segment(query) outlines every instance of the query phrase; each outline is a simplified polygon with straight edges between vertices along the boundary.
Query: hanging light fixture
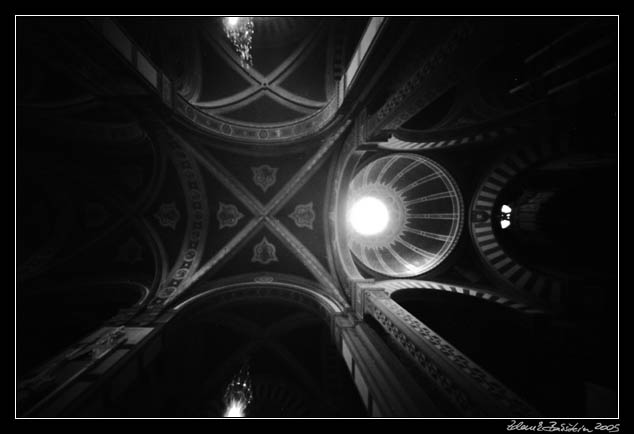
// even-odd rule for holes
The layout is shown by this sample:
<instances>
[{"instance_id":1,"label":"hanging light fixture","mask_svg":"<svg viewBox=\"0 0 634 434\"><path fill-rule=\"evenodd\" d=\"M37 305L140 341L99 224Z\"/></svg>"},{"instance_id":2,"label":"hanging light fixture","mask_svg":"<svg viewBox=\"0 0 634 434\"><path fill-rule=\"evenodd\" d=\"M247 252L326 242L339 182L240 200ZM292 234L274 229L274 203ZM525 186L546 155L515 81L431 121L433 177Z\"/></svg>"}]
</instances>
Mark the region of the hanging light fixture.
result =
<instances>
[{"instance_id":1,"label":"hanging light fixture","mask_svg":"<svg viewBox=\"0 0 634 434\"><path fill-rule=\"evenodd\" d=\"M224 417L246 417L246 408L251 403L253 396L248 363L245 363L237 374L232 378L225 391L223 398L226 408L224 415Z\"/></svg>"},{"instance_id":2,"label":"hanging light fixture","mask_svg":"<svg viewBox=\"0 0 634 434\"><path fill-rule=\"evenodd\" d=\"M253 17L223 17L223 25L226 36L231 42L234 48L240 57L241 63L243 67L251 67L253 63L251 53L252 43L252 39L254 32L254 28Z\"/></svg>"}]
</instances>

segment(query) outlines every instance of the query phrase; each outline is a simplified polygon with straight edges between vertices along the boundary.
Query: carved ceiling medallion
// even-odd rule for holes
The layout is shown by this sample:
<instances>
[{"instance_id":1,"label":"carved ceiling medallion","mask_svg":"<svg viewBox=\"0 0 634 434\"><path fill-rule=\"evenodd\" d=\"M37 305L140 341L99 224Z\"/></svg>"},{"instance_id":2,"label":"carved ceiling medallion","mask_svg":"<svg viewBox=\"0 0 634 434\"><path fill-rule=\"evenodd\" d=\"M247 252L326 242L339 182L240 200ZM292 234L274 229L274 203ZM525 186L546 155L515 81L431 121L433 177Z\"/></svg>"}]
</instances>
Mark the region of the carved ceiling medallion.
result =
<instances>
[{"instance_id":1,"label":"carved ceiling medallion","mask_svg":"<svg viewBox=\"0 0 634 434\"><path fill-rule=\"evenodd\" d=\"M277 262L276 249L275 245L269 242L264 236L260 243L254 246L253 251L253 256L250 262L257 262L261 263L265 265L271 262Z\"/></svg>"},{"instance_id":2,"label":"carved ceiling medallion","mask_svg":"<svg viewBox=\"0 0 634 434\"><path fill-rule=\"evenodd\" d=\"M222 202L219 202L219 207L218 211L216 215L219 223L219 229L222 229L226 227L232 227L236 226L239 221L244 215L240 213L236 206L232 204L226 204Z\"/></svg>"},{"instance_id":3,"label":"carved ceiling medallion","mask_svg":"<svg viewBox=\"0 0 634 434\"><path fill-rule=\"evenodd\" d=\"M307 228L312 230L315 217L315 213L313 207L313 202L309 202L311 203L297 205L294 211L288 216L293 220L297 227L302 227Z\"/></svg>"},{"instance_id":4,"label":"carved ceiling medallion","mask_svg":"<svg viewBox=\"0 0 634 434\"><path fill-rule=\"evenodd\" d=\"M253 179L254 183L260 187L265 193L269 188L275 184L276 180L277 168L274 168L268 165L263 165L256 167L251 167L253 174Z\"/></svg>"},{"instance_id":5,"label":"carved ceiling medallion","mask_svg":"<svg viewBox=\"0 0 634 434\"><path fill-rule=\"evenodd\" d=\"M174 202L167 204L165 203L161 205L160 210L153 215L158 219L160 226L166 227L170 227L171 229L175 229L181 215Z\"/></svg>"}]
</instances>

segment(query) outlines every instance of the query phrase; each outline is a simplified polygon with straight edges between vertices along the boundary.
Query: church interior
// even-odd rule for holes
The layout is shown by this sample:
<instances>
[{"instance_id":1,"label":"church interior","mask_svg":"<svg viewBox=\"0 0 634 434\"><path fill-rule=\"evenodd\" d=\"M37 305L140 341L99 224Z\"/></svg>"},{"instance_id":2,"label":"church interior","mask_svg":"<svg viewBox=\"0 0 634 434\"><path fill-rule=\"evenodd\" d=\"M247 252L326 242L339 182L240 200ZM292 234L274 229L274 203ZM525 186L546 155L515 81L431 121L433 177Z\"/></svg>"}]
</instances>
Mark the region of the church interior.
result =
<instances>
[{"instance_id":1,"label":"church interior","mask_svg":"<svg viewBox=\"0 0 634 434\"><path fill-rule=\"evenodd\" d=\"M16 21L15 229L16 233L15 336L16 418L618 418L619 364L618 185L618 17L595 16L254 16L87 16L49 17L17 16Z\"/></svg>"}]
</instances>

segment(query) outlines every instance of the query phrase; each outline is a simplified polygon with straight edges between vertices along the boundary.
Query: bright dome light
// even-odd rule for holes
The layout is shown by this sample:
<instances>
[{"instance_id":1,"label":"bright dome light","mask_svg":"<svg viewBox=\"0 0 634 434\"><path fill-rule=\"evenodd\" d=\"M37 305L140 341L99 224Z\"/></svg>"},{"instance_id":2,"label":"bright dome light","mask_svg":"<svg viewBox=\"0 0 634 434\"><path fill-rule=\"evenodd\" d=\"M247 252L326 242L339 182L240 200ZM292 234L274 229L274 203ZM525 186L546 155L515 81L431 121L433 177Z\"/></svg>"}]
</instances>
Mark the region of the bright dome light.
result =
<instances>
[{"instance_id":1,"label":"bright dome light","mask_svg":"<svg viewBox=\"0 0 634 434\"><path fill-rule=\"evenodd\" d=\"M227 24L232 27L236 26L238 24L239 18L240 17L228 17L227 20Z\"/></svg>"},{"instance_id":2,"label":"bright dome light","mask_svg":"<svg viewBox=\"0 0 634 434\"><path fill-rule=\"evenodd\" d=\"M362 235L375 235L385 230L389 221L389 213L387 208L383 202L373 197L363 197L353 204L349 212L348 218L350 223L355 231Z\"/></svg>"},{"instance_id":3,"label":"bright dome light","mask_svg":"<svg viewBox=\"0 0 634 434\"><path fill-rule=\"evenodd\" d=\"M510 221L506 220L501 220L500 222L502 229L505 229L511 225Z\"/></svg>"},{"instance_id":4,"label":"bright dome light","mask_svg":"<svg viewBox=\"0 0 634 434\"><path fill-rule=\"evenodd\" d=\"M501 210L504 213L510 213L512 211L511 207L510 207L507 205L502 205Z\"/></svg>"}]
</instances>

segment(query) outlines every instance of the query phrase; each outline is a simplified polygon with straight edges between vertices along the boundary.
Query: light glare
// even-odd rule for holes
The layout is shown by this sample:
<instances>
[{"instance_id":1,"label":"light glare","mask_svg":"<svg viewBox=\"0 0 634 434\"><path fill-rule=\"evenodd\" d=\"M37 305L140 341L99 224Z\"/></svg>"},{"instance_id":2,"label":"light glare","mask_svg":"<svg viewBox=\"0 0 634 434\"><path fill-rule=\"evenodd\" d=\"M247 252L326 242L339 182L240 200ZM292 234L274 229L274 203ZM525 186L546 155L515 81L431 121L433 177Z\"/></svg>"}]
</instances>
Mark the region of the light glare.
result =
<instances>
[{"instance_id":1,"label":"light glare","mask_svg":"<svg viewBox=\"0 0 634 434\"><path fill-rule=\"evenodd\" d=\"M389 221L389 213L387 208L383 202L373 197L364 197L357 201L352 207L349 214L349 221L355 231L362 235L375 235L385 230Z\"/></svg>"},{"instance_id":2,"label":"light glare","mask_svg":"<svg viewBox=\"0 0 634 434\"><path fill-rule=\"evenodd\" d=\"M245 417L244 412L246 406L242 400L232 400L227 408L226 413L225 411L224 417Z\"/></svg>"},{"instance_id":3,"label":"light glare","mask_svg":"<svg viewBox=\"0 0 634 434\"><path fill-rule=\"evenodd\" d=\"M228 17L227 22L229 26L233 27L237 25L239 20L239 17Z\"/></svg>"}]
</instances>

